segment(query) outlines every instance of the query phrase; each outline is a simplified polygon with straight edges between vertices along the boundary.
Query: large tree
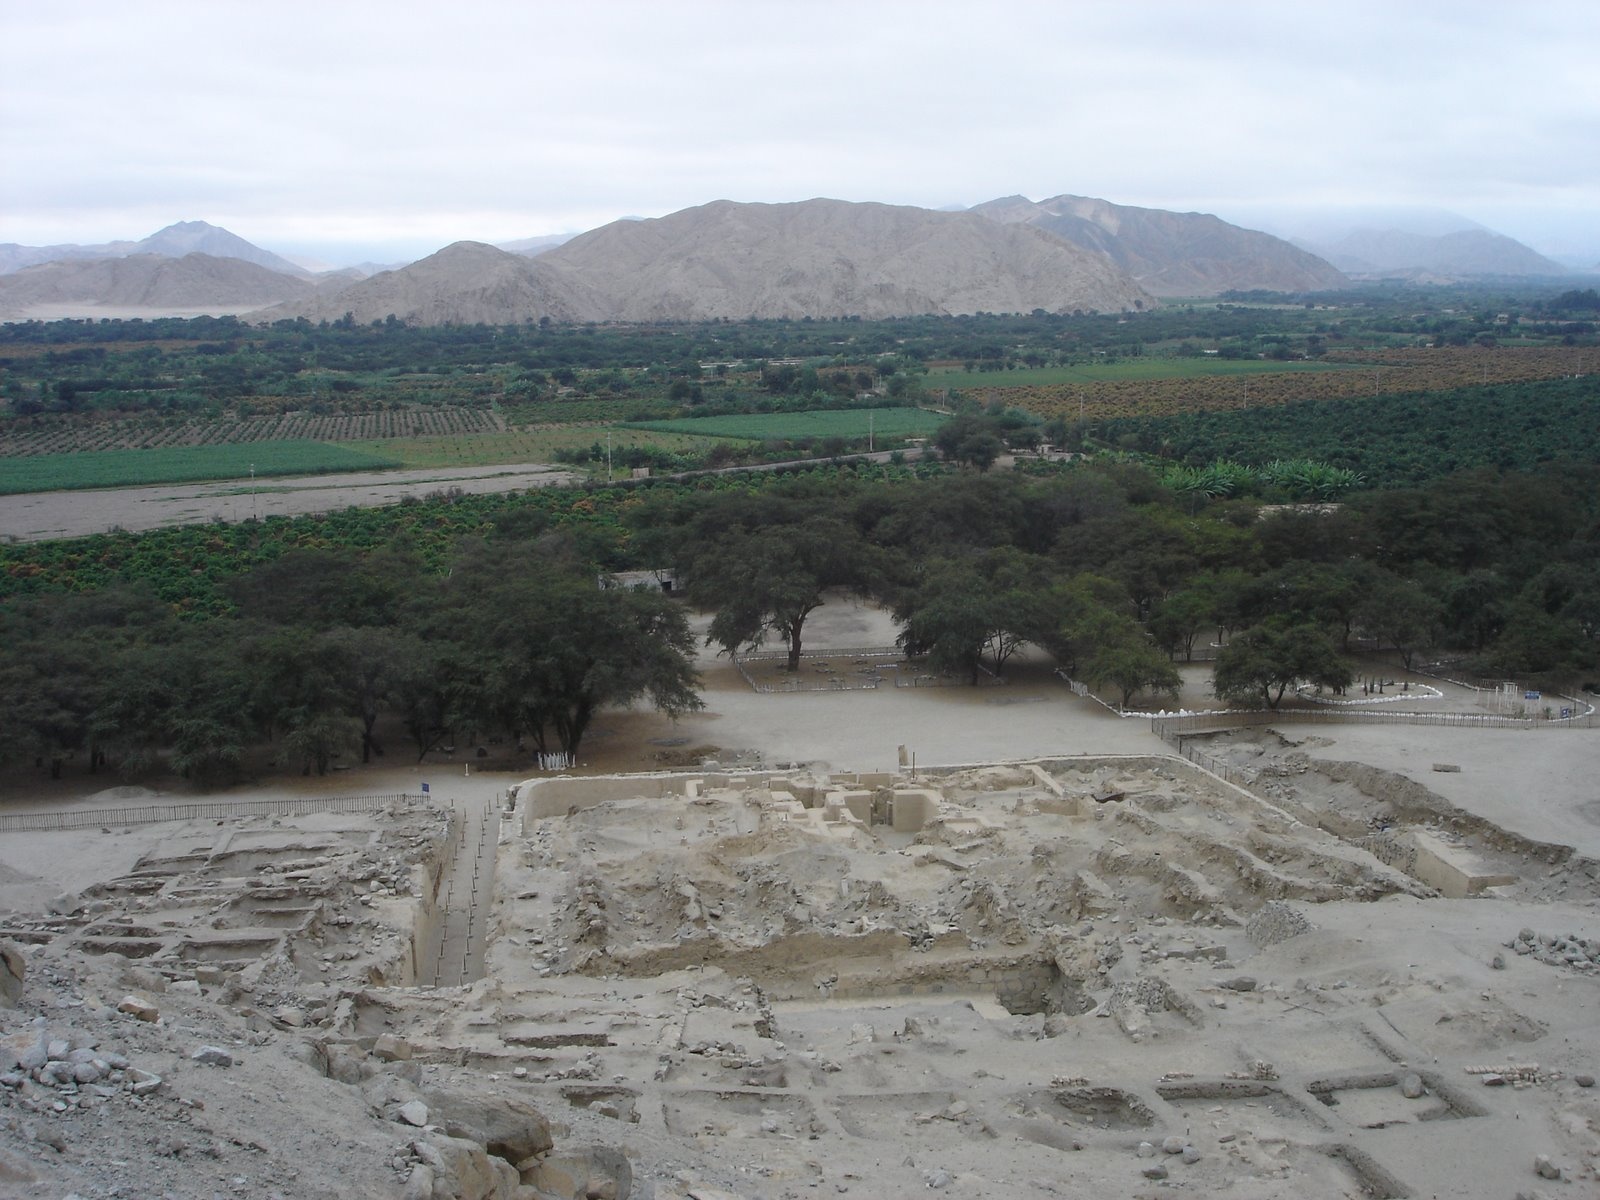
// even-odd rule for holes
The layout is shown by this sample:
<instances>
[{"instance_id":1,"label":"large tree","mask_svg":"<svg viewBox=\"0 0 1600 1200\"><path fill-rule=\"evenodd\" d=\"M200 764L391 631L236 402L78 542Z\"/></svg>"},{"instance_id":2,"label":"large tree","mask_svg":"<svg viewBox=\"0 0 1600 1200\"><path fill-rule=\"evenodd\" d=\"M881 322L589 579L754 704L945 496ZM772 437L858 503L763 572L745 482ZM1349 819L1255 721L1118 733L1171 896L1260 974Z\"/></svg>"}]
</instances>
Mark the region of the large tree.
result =
<instances>
[{"instance_id":1,"label":"large tree","mask_svg":"<svg viewBox=\"0 0 1600 1200\"><path fill-rule=\"evenodd\" d=\"M1046 642L1050 623L1048 561L1005 547L979 555L937 560L926 567L916 585L903 593L895 606L895 616L905 624L898 642L909 655L925 657L930 667L942 673L968 676L975 685L986 654L990 657L994 673L999 676L1012 656L1027 642Z\"/></svg>"},{"instance_id":2,"label":"large tree","mask_svg":"<svg viewBox=\"0 0 1600 1200\"><path fill-rule=\"evenodd\" d=\"M1353 670L1326 629L1310 622L1292 622L1284 618L1273 618L1236 635L1219 653L1214 672L1213 691L1219 697L1236 703L1277 708L1285 691L1302 681L1336 690L1347 688L1354 679Z\"/></svg>"},{"instance_id":3,"label":"large tree","mask_svg":"<svg viewBox=\"0 0 1600 1200\"><path fill-rule=\"evenodd\" d=\"M693 664L693 639L679 604L656 591L600 588L592 575L549 573L523 576L480 591L470 583L454 612L457 621L456 642L445 669L453 676L456 716L484 728L499 728L517 738L529 738L541 752L556 747L575 755L594 716L601 709L646 699L671 717L701 707Z\"/></svg>"},{"instance_id":4,"label":"large tree","mask_svg":"<svg viewBox=\"0 0 1600 1200\"><path fill-rule=\"evenodd\" d=\"M759 647L769 633L778 635L787 648L787 670L798 671L807 617L823 604L829 589L869 590L874 573L872 552L855 527L834 516L821 515L781 524L765 524L753 529L730 529L708 545L687 547L683 555L690 599L714 614L706 639L730 653Z\"/></svg>"}]
</instances>

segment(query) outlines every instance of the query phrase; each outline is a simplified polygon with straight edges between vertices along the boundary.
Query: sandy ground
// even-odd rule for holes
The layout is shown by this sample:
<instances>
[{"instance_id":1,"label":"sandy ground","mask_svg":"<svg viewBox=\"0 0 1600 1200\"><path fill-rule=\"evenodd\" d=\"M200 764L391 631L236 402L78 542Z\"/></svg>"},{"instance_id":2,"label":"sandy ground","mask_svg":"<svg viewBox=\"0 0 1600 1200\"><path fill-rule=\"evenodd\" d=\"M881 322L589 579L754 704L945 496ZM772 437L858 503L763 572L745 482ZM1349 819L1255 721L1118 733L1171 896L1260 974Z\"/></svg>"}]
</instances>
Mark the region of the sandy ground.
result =
<instances>
[{"instance_id":1,"label":"sandy ground","mask_svg":"<svg viewBox=\"0 0 1600 1200\"><path fill-rule=\"evenodd\" d=\"M1532 840L1571 846L1587 856L1600 857L1600 730L1437 729L1402 726L1327 726L1295 724L1284 731L1294 741L1317 738L1317 743L1303 742L1313 759L1354 761L1393 771L1413 780L1465 810ZM1435 772L1434 763L1458 766L1460 772Z\"/></svg>"},{"instance_id":2,"label":"sandy ground","mask_svg":"<svg viewBox=\"0 0 1600 1200\"><path fill-rule=\"evenodd\" d=\"M186 524L217 522L234 523L254 517L291 516L332 511L349 507L380 507L438 490L458 488L467 493L495 493L571 482L572 474L543 464L509 464L492 466L435 468L261 479L254 487L246 480L0 496L0 537L27 541L81 536L118 529L136 531Z\"/></svg>"}]
</instances>

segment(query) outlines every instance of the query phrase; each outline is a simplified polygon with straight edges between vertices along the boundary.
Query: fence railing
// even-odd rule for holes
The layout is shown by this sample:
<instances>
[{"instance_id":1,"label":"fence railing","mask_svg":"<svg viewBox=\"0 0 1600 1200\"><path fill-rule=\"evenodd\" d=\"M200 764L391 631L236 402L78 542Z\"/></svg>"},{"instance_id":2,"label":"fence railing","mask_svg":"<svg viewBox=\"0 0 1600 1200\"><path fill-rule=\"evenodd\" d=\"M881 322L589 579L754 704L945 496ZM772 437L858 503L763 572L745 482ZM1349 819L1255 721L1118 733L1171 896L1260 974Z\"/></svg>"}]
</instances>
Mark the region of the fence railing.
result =
<instances>
[{"instance_id":1,"label":"fence railing","mask_svg":"<svg viewBox=\"0 0 1600 1200\"><path fill-rule=\"evenodd\" d=\"M319 812L368 812L391 807L424 807L433 803L431 797L418 794L396 793L392 794L297 798L268 800L205 801L176 804L156 804L111 808L82 808L43 812L0 814L0 832L33 832L150 824L173 821L264 815L300 815Z\"/></svg>"}]
</instances>

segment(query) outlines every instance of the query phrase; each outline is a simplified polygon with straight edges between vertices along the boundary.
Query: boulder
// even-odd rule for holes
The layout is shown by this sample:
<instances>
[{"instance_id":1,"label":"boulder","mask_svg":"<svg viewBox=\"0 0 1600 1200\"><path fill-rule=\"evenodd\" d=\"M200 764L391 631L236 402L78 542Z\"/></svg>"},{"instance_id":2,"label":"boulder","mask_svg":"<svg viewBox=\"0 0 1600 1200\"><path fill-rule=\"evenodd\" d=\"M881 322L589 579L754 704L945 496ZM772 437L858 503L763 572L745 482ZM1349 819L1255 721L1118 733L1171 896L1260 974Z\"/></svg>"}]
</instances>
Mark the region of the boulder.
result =
<instances>
[{"instance_id":1,"label":"boulder","mask_svg":"<svg viewBox=\"0 0 1600 1200\"><path fill-rule=\"evenodd\" d=\"M432 1200L498 1200L506 1193L502 1185L502 1178L483 1146L471 1140L446 1136L434 1135L413 1144L413 1150L432 1174Z\"/></svg>"},{"instance_id":2,"label":"boulder","mask_svg":"<svg viewBox=\"0 0 1600 1200\"><path fill-rule=\"evenodd\" d=\"M546 1157L530 1168L525 1163L521 1176L522 1183L555 1200L628 1200L633 1188L632 1170L626 1156L616 1148L604 1146L572 1148Z\"/></svg>"},{"instance_id":3,"label":"boulder","mask_svg":"<svg viewBox=\"0 0 1600 1200\"><path fill-rule=\"evenodd\" d=\"M514 1164L552 1150L553 1142L548 1123L542 1114L530 1104L515 1096L432 1089L423 1093L432 1123L441 1127L453 1138L466 1138L481 1144L490 1154Z\"/></svg>"},{"instance_id":4,"label":"boulder","mask_svg":"<svg viewBox=\"0 0 1600 1200\"><path fill-rule=\"evenodd\" d=\"M141 1021L154 1022L158 1020L160 1015L159 1010L155 1005L138 996L130 994L124 997L117 1006L117 1011L132 1016Z\"/></svg>"},{"instance_id":5,"label":"boulder","mask_svg":"<svg viewBox=\"0 0 1600 1200\"><path fill-rule=\"evenodd\" d=\"M390 1062L410 1061L413 1055L412 1047L406 1039L390 1034L383 1034L376 1037L372 1050L372 1055L381 1061Z\"/></svg>"},{"instance_id":6,"label":"boulder","mask_svg":"<svg viewBox=\"0 0 1600 1200\"><path fill-rule=\"evenodd\" d=\"M222 1048L211 1045L203 1045L191 1053L190 1058L194 1061L203 1065L214 1067L229 1067L233 1065L234 1059L230 1052Z\"/></svg>"}]
</instances>

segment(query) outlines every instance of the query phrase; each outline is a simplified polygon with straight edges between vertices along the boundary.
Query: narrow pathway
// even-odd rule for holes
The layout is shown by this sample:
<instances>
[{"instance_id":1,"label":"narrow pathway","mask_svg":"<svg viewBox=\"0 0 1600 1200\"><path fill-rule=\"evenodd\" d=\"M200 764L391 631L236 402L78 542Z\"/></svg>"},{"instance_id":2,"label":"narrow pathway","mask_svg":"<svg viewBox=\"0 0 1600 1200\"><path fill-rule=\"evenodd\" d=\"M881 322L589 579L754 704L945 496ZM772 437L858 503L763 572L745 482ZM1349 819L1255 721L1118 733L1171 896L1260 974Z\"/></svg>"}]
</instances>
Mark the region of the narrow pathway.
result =
<instances>
[{"instance_id":1,"label":"narrow pathway","mask_svg":"<svg viewBox=\"0 0 1600 1200\"><path fill-rule=\"evenodd\" d=\"M487 936L487 921L499 833L499 808L492 794L456 801L458 821L453 854L442 875L437 898L439 917L437 930L420 969L418 983L424 986L462 986L482 977Z\"/></svg>"}]
</instances>

